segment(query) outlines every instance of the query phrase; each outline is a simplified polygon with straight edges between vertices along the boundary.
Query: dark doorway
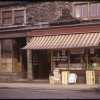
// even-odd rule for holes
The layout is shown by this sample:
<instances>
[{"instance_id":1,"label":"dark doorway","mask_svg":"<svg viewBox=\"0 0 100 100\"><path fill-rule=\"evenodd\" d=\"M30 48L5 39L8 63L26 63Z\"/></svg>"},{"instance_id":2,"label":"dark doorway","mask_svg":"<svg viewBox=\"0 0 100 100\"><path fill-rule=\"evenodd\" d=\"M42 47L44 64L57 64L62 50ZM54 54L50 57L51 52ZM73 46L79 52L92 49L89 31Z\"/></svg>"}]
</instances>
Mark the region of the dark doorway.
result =
<instances>
[{"instance_id":1,"label":"dark doorway","mask_svg":"<svg viewBox=\"0 0 100 100\"><path fill-rule=\"evenodd\" d=\"M48 79L49 78L50 70L51 61L50 54L51 56L50 51L46 50L38 50L34 51L33 49L32 54L32 61L33 71L33 75L34 79Z\"/></svg>"},{"instance_id":2,"label":"dark doorway","mask_svg":"<svg viewBox=\"0 0 100 100\"><path fill-rule=\"evenodd\" d=\"M20 77L27 78L27 50L22 50L20 49L26 45L26 38L15 38L11 40L13 40L13 72L18 72Z\"/></svg>"}]
</instances>

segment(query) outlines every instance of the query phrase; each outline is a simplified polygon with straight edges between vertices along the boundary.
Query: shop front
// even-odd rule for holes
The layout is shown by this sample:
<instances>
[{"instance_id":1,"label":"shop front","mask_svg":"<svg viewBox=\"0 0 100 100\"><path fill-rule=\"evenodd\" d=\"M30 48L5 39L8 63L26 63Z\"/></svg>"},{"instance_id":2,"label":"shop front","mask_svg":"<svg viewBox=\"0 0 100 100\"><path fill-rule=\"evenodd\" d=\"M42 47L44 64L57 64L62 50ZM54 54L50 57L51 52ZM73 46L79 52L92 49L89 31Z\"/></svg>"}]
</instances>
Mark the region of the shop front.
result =
<instances>
[{"instance_id":1,"label":"shop front","mask_svg":"<svg viewBox=\"0 0 100 100\"><path fill-rule=\"evenodd\" d=\"M18 38L13 38L1 39L0 42L0 80L3 81L8 81L6 82L16 80L18 78L24 77L26 78L27 65L26 67L27 63L26 52L26 50L24 50L21 52L20 48L22 48L25 44L26 46L26 38L22 37ZM21 42L20 40L21 38ZM24 73L26 74L23 74Z\"/></svg>"},{"instance_id":2,"label":"shop front","mask_svg":"<svg viewBox=\"0 0 100 100\"><path fill-rule=\"evenodd\" d=\"M99 83L100 61L100 50L99 45L100 33L77 33L73 34L66 34L60 35L36 36L32 37L32 38L28 44L24 47L21 49L27 49L28 51L37 52L41 54L42 55L44 51L45 54L48 50L50 53L50 54L48 58L50 57L50 58L49 62L51 63L46 64L48 62L42 58L40 61L44 62L45 64L46 65L39 64L42 66L41 69L45 70L47 65L48 67L50 64L49 73L48 72L49 76L53 76L53 78L58 77L60 78L60 80L53 83L63 83L62 82L63 78L62 73L65 71L71 73L73 73L77 75L77 78L76 83L84 83L88 84L87 79L88 81L88 71L95 73L93 78L92 79L96 81L93 84ZM41 71L41 75L39 73L38 75L43 76L42 75L42 74L46 71L42 72ZM36 70L34 76L39 72L37 71ZM59 73L59 75L54 75L54 73ZM54 80L50 78L48 78L51 80ZM34 61L33 59L31 63ZM58 72L56 71L54 70L58 70ZM43 67L44 65L45 67ZM54 82L50 82L52 83Z\"/></svg>"}]
</instances>

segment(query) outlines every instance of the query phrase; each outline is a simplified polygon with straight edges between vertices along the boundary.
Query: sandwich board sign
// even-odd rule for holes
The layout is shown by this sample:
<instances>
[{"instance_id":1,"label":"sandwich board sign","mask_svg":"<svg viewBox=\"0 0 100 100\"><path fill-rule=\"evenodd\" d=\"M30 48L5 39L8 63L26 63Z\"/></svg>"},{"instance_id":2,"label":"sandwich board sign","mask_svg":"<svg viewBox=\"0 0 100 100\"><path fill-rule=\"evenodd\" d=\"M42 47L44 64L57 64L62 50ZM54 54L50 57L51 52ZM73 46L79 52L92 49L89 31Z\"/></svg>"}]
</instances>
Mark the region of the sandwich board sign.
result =
<instances>
[{"instance_id":1,"label":"sandwich board sign","mask_svg":"<svg viewBox=\"0 0 100 100\"><path fill-rule=\"evenodd\" d=\"M57 69L56 68L53 72L55 81L56 80L59 80L60 78L59 70Z\"/></svg>"},{"instance_id":2,"label":"sandwich board sign","mask_svg":"<svg viewBox=\"0 0 100 100\"><path fill-rule=\"evenodd\" d=\"M75 73L71 73L69 74L68 83L76 83L77 75Z\"/></svg>"}]
</instances>

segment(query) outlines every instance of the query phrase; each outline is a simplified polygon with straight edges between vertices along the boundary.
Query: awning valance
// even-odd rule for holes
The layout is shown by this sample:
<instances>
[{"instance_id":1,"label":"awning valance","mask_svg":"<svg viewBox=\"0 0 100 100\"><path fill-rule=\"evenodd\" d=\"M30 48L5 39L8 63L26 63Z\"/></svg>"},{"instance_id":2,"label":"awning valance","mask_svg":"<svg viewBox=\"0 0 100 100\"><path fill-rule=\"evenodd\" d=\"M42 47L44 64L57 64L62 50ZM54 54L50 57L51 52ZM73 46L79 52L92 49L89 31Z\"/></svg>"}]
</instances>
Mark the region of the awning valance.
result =
<instances>
[{"instance_id":1,"label":"awning valance","mask_svg":"<svg viewBox=\"0 0 100 100\"><path fill-rule=\"evenodd\" d=\"M94 47L99 45L100 37L100 33L85 33L83 34L71 34L63 35L47 36L42 36L32 37L31 41L24 47L21 49L62 49L67 48L65 49L70 48L74 48L89 47Z\"/></svg>"}]
</instances>

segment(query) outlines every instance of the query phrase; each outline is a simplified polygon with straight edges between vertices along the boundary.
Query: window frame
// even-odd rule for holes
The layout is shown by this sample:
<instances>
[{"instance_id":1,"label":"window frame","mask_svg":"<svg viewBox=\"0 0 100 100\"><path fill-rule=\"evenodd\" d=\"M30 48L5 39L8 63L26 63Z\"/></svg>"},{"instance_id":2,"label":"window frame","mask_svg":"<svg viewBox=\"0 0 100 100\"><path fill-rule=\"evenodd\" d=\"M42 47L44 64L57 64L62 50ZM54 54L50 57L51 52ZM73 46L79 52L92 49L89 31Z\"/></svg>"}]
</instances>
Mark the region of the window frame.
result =
<instances>
[{"instance_id":1,"label":"window frame","mask_svg":"<svg viewBox=\"0 0 100 100\"><path fill-rule=\"evenodd\" d=\"M9 23L10 24L12 24L12 11L10 10L8 11L2 11L2 23L3 25L7 25L9 24L8 23L4 23L4 19L11 19L11 23ZM11 18L9 17L5 17L7 18L3 17L3 13L5 13L6 12L11 12Z\"/></svg>"},{"instance_id":2,"label":"window frame","mask_svg":"<svg viewBox=\"0 0 100 100\"><path fill-rule=\"evenodd\" d=\"M14 12L14 24L21 24L26 23L24 21L25 15L24 14L24 10L15 10ZM16 14L15 13L18 11L23 11L23 15L18 16L16 17ZM16 18L20 18L22 18L23 16L23 22L16 22Z\"/></svg>"},{"instance_id":3,"label":"window frame","mask_svg":"<svg viewBox=\"0 0 100 100\"><path fill-rule=\"evenodd\" d=\"M98 5L100 5L100 2L84 2L80 3L74 3L74 10L73 8L74 13L74 17L79 18L83 18L81 19L89 18L87 19L91 18L89 19L95 18L99 18L100 16L99 12ZM95 16L91 16L90 7L91 4L96 4L96 15ZM86 17L82 16L82 7L85 3L87 6L87 16ZM80 6L79 5L81 6L81 13L80 17L77 17L76 14L76 6Z\"/></svg>"},{"instance_id":4,"label":"window frame","mask_svg":"<svg viewBox=\"0 0 100 100\"><path fill-rule=\"evenodd\" d=\"M87 6L87 10L88 8L88 4L87 3L83 3L85 4L81 5L81 17L83 18L87 18L88 16L88 11L85 13L87 13L86 16L83 16L82 13L83 13L82 6L85 5Z\"/></svg>"},{"instance_id":5,"label":"window frame","mask_svg":"<svg viewBox=\"0 0 100 100\"><path fill-rule=\"evenodd\" d=\"M98 16L97 11L97 3L90 3L89 6L89 16L93 18L98 17L97 14ZM96 15L94 16L92 16L90 10L91 12L90 6L91 8L91 4L95 4L96 6Z\"/></svg>"},{"instance_id":6,"label":"window frame","mask_svg":"<svg viewBox=\"0 0 100 100\"><path fill-rule=\"evenodd\" d=\"M22 25L26 23L26 9L25 8L23 9L19 9L7 10L2 10L1 15L1 21L2 25L15 25L19 24ZM11 23L3 23L3 12L12 12L12 16L11 14L12 18L10 19L12 19ZM23 11L23 22L19 23L15 22L15 12L17 11Z\"/></svg>"}]
</instances>

